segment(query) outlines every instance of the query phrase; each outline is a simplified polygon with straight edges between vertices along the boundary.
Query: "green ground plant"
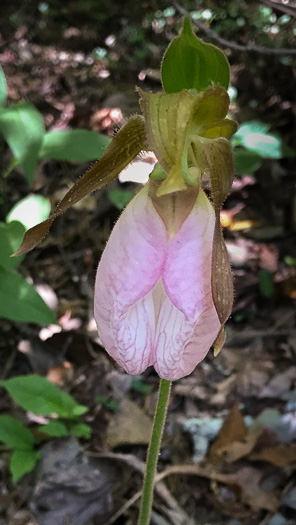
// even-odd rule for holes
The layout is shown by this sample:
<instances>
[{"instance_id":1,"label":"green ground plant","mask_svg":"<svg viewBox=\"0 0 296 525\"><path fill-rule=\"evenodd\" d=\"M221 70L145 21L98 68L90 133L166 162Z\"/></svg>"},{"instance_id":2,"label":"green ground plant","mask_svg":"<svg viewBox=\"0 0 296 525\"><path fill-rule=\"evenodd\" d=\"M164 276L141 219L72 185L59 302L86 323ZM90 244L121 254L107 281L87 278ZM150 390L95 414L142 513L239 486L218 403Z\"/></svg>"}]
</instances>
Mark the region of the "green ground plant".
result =
<instances>
[{"instance_id":1,"label":"green ground plant","mask_svg":"<svg viewBox=\"0 0 296 525\"><path fill-rule=\"evenodd\" d=\"M80 421L81 416L87 412L88 408L77 403L74 398L60 389L46 378L35 375L26 375L0 381L0 387L4 388L10 395L15 403L24 410L43 417L46 423L38 425L33 434L25 423L20 419L7 415L0 415L0 440L11 452L9 467L14 484L20 480L23 475L33 470L41 455L38 449L42 434L51 437L66 437L70 435L89 439L91 435L91 428Z\"/></svg>"}]
</instances>

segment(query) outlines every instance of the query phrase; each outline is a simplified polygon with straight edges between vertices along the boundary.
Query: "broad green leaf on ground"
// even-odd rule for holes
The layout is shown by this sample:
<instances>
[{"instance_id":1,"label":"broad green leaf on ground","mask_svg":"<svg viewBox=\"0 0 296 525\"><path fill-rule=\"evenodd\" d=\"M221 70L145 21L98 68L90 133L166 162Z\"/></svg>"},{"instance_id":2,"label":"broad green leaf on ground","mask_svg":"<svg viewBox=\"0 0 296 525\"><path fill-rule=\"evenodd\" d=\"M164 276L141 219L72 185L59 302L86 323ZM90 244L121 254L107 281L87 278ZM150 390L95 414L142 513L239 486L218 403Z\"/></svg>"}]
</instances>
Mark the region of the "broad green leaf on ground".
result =
<instances>
[{"instance_id":1,"label":"broad green leaf on ground","mask_svg":"<svg viewBox=\"0 0 296 525\"><path fill-rule=\"evenodd\" d=\"M40 431L53 437L64 437L69 435L69 433L70 433L65 424L59 421L52 421L48 423L39 427Z\"/></svg>"},{"instance_id":2,"label":"broad green leaf on ground","mask_svg":"<svg viewBox=\"0 0 296 525\"><path fill-rule=\"evenodd\" d=\"M108 196L110 201L114 206L120 210L122 210L133 197L135 193L131 190L127 189L115 189L108 192Z\"/></svg>"},{"instance_id":3,"label":"broad green leaf on ground","mask_svg":"<svg viewBox=\"0 0 296 525\"><path fill-rule=\"evenodd\" d=\"M33 447L35 440L32 434L25 425L19 420L11 416L7 415L0 415L0 441L6 445L10 448L14 449L15 448L23 450L29 449L29 451Z\"/></svg>"},{"instance_id":4,"label":"broad green leaf on ground","mask_svg":"<svg viewBox=\"0 0 296 525\"><path fill-rule=\"evenodd\" d=\"M181 33L171 41L165 53L161 67L161 72L162 82L164 89L167 93L174 93L186 89L194 89L199 92L213 85L219 85L227 89L229 85L229 64L223 52L214 45L205 43L202 40L198 39L192 29L190 19L185 17L183 27Z\"/></svg>"},{"instance_id":5,"label":"broad green leaf on ground","mask_svg":"<svg viewBox=\"0 0 296 525\"><path fill-rule=\"evenodd\" d=\"M278 159L286 156L290 156L293 152L284 143L280 136L269 132L269 126L263 122L257 121L251 121L240 126L232 142L234 146L241 145L248 150L256 153L264 158L269 158Z\"/></svg>"},{"instance_id":6,"label":"broad green leaf on ground","mask_svg":"<svg viewBox=\"0 0 296 525\"><path fill-rule=\"evenodd\" d=\"M88 410L87 407L78 404L73 397L59 389L58 387L45 378L37 375L28 375L15 377L7 380L0 381L0 386L2 386L7 390L14 400L17 403L25 410L30 411L38 415L49 416L53 414L57 414L61 417L68 418L74 418L83 414Z\"/></svg>"},{"instance_id":7,"label":"broad green leaf on ground","mask_svg":"<svg viewBox=\"0 0 296 525\"><path fill-rule=\"evenodd\" d=\"M43 120L42 116L36 108L30 103L22 102L21 103L13 104L8 108L4 108L0 110L0 131L9 145L15 157L22 166L29 183L33 183L33 176L43 138L45 132Z\"/></svg>"},{"instance_id":8,"label":"broad green leaf on ground","mask_svg":"<svg viewBox=\"0 0 296 525\"><path fill-rule=\"evenodd\" d=\"M50 214L51 206L49 199L41 195L36 195L32 194L22 199L11 209L6 218L6 222L10 223L13 221L19 221L25 227L25 231L34 226L40 222L46 220ZM11 254L16 250L14 249Z\"/></svg>"},{"instance_id":9,"label":"broad green leaf on ground","mask_svg":"<svg viewBox=\"0 0 296 525\"><path fill-rule=\"evenodd\" d=\"M37 292L32 284L30 284L20 275L16 273L7 271L0 269L0 316L14 321L29 322L48 325L49 324L57 324L56 318L53 312L46 304Z\"/></svg>"},{"instance_id":10,"label":"broad green leaf on ground","mask_svg":"<svg viewBox=\"0 0 296 525\"><path fill-rule=\"evenodd\" d=\"M0 65L0 106L4 106L6 102L7 92L7 88L6 79L3 70Z\"/></svg>"},{"instance_id":11,"label":"broad green leaf on ground","mask_svg":"<svg viewBox=\"0 0 296 525\"><path fill-rule=\"evenodd\" d=\"M37 462L41 458L41 453L36 450L33 449L29 450L13 450L10 461L10 471L12 475L12 479L15 484L22 476L27 473L33 470Z\"/></svg>"},{"instance_id":12,"label":"broad green leaf on ground","mask_svg":"<svg viewBox=\"0 0 296 525\"><path fill-rule=\"evenodd\" d=\"M24 226L20 222L14 221L9 224L0 221L0 267L6 270L10 270L20 264L24 257L25 256L20 256L15 258L11 258L10 255L14 253L22 239L25 232Z\"/></svg>"},{"instance_id":13,"label":"broad green leaf on ground","mask_svg":"<svg viewBox=\"0 0 296 525\"><path fill-rule=\"evenodd\" d=\"M90 439L92 431L91 427L88 425L80 423L73 425L70 430L71 434L77 437L82 437L86 439Z\"/></svg>"},{"instance_id":14,"label":"broad green leaf on ground","mask_svg":"<svg viewBox=\"0 0 296 525\"><path fill-rule=\"evenodd\" d=\"M83 162L91 160L95 160L101 157L111 140L110 138L105 135L93 131L80 129L79 130L61 131L55 131L49 132L44 135L41 149L39 153L39 158L46 159L51 159L49 158L74 162Z\"/></svg>"},{"instance_id":15,"label":"broad green leaf on ground","mask_svg":"<svg viewBox=\"0 0 296 525\"><path fill-rule=\"evenodd\" d=\"M235 170L236 173L242 175L252 175L259 169L262 164L262 157L256 152L241 148L234 148L234 152Z\"/></svg>"}]
</instances>

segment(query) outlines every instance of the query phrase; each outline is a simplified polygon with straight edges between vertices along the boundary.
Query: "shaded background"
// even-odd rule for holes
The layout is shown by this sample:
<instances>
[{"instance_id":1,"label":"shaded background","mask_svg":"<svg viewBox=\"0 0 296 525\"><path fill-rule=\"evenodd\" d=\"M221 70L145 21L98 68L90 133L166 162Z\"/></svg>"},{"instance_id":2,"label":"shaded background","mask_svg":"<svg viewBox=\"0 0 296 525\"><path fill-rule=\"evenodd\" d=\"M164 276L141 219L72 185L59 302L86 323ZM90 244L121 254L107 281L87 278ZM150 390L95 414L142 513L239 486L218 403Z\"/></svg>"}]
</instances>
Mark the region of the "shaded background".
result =
<instances>
[{"instance_id":1,"label":"shaded background","mask_svg":"<svg viewBox=\"0 0 296 525\"><path fill-rule=\"evenodd\" d=\"M216 360L211 353L192 375L174 384L159 470L168 469L167 476L157 490L153 523L162 525L174 523L279 525L296 523L295 491L296 435L295 409L296 351L295 305L296 295L296 242L295 136L296 4L291 1L202 1L177 3L149 1L90 1L2 2L0 26L0 62L7 79L8 105L22 101L32 102L42 114L47 131L85 128L110 136L131 115L139 111L135 85L154 91L161 90L159 66L165 48L181 27L183 8L191 13L198 36L223 48L231 64L231 116L241 124L251 123L236 149L248 152L237 157L237 177L221 217L232 264L236 290L233 314L227 325L228 341ZM136 524L137 503L124 506L140 488L147 441L157 395L158 378L150 368L139 378L128 377L110 360L98 342L92 309L95 268L115 220L140 185L130 181L150 168L152 160L148 155L124 175L127 182L114 181L109 187L83 200L55 223L41 247L28 254L18 269L36 288L55 313L62 327L15 322L2 316L0 330L0 379L35 373L47 377L90 409L83 421L92 427L91 439L43 439L39 446L44 458L37 469L13 486L8 469L9 451L3 447L0 466L1 485L0 504L0 525L62 525L71 516L70 524ZM1 172L0 221L4 221L11 208L28 195L43 195L54 207L68 188L91 164L42 159L37 165L30 185L19 165L6 177L12 154L2 140L0 163ZM34 431L37 420L17 407L6 393L0 400L0 412L18 417ZM265 149L259 155L256 145L263 134ZM260 129L260 137L247 137Z\"/></svg>"}]
</instances>

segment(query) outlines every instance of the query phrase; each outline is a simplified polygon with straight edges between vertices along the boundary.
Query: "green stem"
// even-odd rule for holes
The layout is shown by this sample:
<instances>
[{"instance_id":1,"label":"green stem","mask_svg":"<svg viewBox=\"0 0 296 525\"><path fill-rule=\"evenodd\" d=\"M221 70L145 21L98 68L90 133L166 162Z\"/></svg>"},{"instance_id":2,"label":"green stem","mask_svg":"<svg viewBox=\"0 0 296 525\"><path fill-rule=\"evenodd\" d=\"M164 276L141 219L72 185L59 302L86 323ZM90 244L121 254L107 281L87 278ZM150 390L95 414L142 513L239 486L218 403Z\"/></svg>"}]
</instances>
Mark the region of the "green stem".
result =
<instances>
[{"instance_id":1,"label":"green stem","mask_svg":"<svg viewBox=\"0 0 296 525\"><path fill-rule=\"evenodd\" d=\"M151 437L146 462L146 470L144 480L140 513L138 521L138 525L149 525L152 507L154 486L154 481L159 454L166 416L168 403L171 387L171 381L161 379L160 382L158 402L156 409Z\"/></svg>"}]
</instances>

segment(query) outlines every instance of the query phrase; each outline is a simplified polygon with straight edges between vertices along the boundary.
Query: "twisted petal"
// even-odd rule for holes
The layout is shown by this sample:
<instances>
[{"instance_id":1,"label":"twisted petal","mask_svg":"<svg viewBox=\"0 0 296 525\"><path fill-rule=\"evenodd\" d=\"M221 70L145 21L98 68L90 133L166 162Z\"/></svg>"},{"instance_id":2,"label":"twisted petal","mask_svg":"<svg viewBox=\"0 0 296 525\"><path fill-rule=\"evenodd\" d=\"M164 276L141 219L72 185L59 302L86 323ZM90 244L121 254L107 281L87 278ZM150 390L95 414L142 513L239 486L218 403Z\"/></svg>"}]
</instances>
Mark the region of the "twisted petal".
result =
<instances>
[{"instance_id":1,"label":"twisted petal","mask_svg":"<svg viewBox=\"0 0 296 525\"><path fill-rule=\"evenodd\" d=\"M163 223L153 206L151 200L147 197L148 187L145 187L131 202L124 211L114 228L103 254L98 268L95 289L95 317L101 339L109 354L130 373L137 374L153 363L153 345L155 334L155 314L152 290L160 277L164 262L166 246L166 231Z\"/></svg>"},{"instance_id":2,"label":"twisted petal","mask_svg":"<svg viewBox=\"0 0 296 525\"><path fill-rule=\"evenodd\" d=\"M211 268L213 237L215 222L215 215L212 207L204 193L200 191L195 206L177 234L169 243L163 273L163 285L167 297L163 303L160 311L156 335L155 348L156 358L155 367L160 376L167 379L177 379L190 373L205 356L215 339L221 327L212 297L211 286Z\"/></svg>"}]
</instances>

